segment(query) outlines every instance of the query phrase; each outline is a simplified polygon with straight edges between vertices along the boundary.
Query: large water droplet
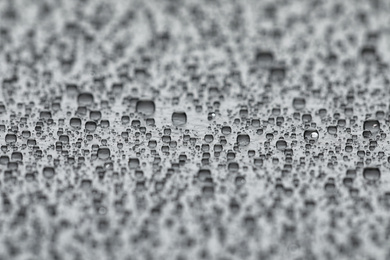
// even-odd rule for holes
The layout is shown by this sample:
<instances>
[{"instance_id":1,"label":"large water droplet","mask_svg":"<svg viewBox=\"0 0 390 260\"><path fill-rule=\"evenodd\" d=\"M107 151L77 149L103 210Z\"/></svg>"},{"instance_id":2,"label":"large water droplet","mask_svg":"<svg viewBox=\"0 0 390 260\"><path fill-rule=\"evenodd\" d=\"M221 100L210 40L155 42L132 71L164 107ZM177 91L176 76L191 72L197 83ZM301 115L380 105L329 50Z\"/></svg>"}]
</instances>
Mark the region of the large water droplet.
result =
<instances>
[{"instance_id":1,"label":"large water droplet","mask_svg":"<svg viewBox=\"0 0 390 260\"><path fill-rule=\"evenodd\" d=\"M92 105L94 101L94 98L92 94L90 93L80 93L78 96L77 100L80 107L81 106L85 106Z\"/></svg>"},{"instance_id":2,"label":"large water droplet","mask_svg":"<svg viewBox=\"0 0 390 260\"><path fill-rule=\"evenodd\" d=\"M110 149L106 148L99 148L97 154L99 159L103 160L107 160L110 156Z\"/></svg>"},{"instance_id":3,"label":"large water droplet","mask_svg":"<svg viewBox=\"0 0 390 260\"><path fill-rule=\"evenodd\" d=\"M307 141L317 141L319 137L319 132L316 130L308 130L304 131L304 139Z\"/></svg>"},{"instance_id":4,"label":"large water droplet","mask_svg":"<svg viewBox=\"0 0 390 260\"><path fill-rule=\"evenodd\" d=\"M130 158L128 164L130 169L135 169L139 167L140 163L138 158Z\"/></svg>"},{"instance_id":5,"label":"large water droplet","mask_svg":"<svg viewBox=\"0 0 390 260\"><path fill-rule=\"evenodd\" d=\"M367 167L368 168L364 168L363 173L363 177L367 180L371 181L375 181L380 179L381 175L379 168Z\"/></svg>"},{"instance_id":6,"label":"large water droplet","mask_svg":"<svg viewBox=\"0 0 390 260\"><path fill-rule=\"evenodd\" d=\"M221 130L222 134L227 135L229 135L232 131L230 126L223 126Z\"/></svg>"},{"instance_id":7,"label":"large water droplet","mask_svg":"<svg viewBox=\"0 0 390 260\"><path fill-rule=\"evenodd\" d=\"M70 126L74 128L81 128L81 119L79 118L71 118L70 121Z\"/></svg>"},{"instance_id":8,"label":"large water droplet","mask_svg":"<svg viewBox=\"0 0 390 260\"><path fill-rule=\"evenodd\" d=\"M44 167L43 170L43 176L48 179L52 178L54 176L55 172L54 168L52 167Z\"/></svg>"},{"instance_id":9,"label":"large water droplet","mask_svg":"<svg viewBox=\"0 0 390 260\"><path fill-rule=\"evenodd\" d=\"M380 128L380 124L378 120L366 120L363 125L363 129L366 131L370 131L372 133L376 133L378 132Z\"/></svg>"},{"instance_id":10,"label":"large water droplet","mask_svg":"<svg viewBox=\"0 0 390 260\"><path fill-rule=\"evenodd\" d=\"M284 151L287 147L287 142L284 140L278 140L276 143L276 148L279 150Z\"/></svg>"},{"instance_id":11,"label":"large water droplet","mask_svg":"<svg viewBox=\"0 0 390 260\"><path fill-rule=\"evenodd\" d=\"M239 134L237 137L237 142L239 146L246 146L250 144L250 138L248 134Z\"/></svg>"},{"instance_id":12,"label":"large water droplet","mask_svg":"<svg viewBox=\"0 0 390 260\"><path fill-rule=\"evenodd\" d=\"M17 140L17 138L15 134L6 134L5 138L5 142L8 144L11 143L15 143Z\"/></svg>"},{"instance_id":13,"label":"large water droplet","mask_svg":"<svg viewBox=\"0 0 390 260\"><path fill-rule=\"evenodd\" d=\"M138 100L136 104L136 110L138 113L142 113L145 115L152 115L155 111L155 103L151 100Z\"/></svg>"},{"instance_id":14,"label":"large water droplet","mask_svg":"<svg viewBox=\"0 0 390 260\"><path fill-rule=\"evenodd\" d=\"M294 109L299 110L301 110L305 108L306 104L306 100L304 98L298 97L299 98L294 98L293 101L293 105Z\"/></svg>"},{"instance_id":15,"label":"large water droplet","mask_svg":"<svg viewBox=\"0 0 390 260\"><path fill-rule=\"evenodd\" d=\"M185 112L174 112L172 115L172 124L175 126L181 126L186 124L187 122L187 116Z\"/></svg>"}]
</instances>

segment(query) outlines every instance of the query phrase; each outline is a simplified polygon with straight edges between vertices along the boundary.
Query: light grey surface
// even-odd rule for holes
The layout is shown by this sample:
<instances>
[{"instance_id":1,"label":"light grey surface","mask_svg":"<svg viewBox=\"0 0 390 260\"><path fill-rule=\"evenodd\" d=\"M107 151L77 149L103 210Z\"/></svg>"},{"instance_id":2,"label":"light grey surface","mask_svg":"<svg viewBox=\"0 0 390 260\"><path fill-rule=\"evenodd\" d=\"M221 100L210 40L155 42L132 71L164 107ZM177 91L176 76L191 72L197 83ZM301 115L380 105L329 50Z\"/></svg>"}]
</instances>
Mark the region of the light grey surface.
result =
<instances>
[{"instance_id":1,"label":"light grey surface","mask_svg":"<svg viewBox=\"0 0 390 260\"><path fill-rule=\"evenodd\" d=\"M219 259L390 259L389 91L390 21L388 1L83 1L17 1L0 1L0 143L0 259L97 259Z\"/></svg>"}]
</instances>

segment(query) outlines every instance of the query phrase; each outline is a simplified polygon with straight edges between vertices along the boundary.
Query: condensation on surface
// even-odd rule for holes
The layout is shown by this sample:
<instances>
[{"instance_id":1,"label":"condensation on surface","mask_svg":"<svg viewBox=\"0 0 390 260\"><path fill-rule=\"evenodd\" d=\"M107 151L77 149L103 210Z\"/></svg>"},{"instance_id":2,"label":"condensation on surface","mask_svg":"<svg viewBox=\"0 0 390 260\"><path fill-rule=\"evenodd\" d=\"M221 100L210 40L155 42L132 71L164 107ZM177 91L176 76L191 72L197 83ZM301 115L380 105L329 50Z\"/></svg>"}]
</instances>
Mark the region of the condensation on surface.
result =
<instances>
[{"instance_id":1,"label":"condensation on surface","mask_svg":"<svg viewBox=\"0 0 390 260\"><path fill-rule=\"evenodd\" d=\"M390 182L389 115L390 7L388 1L308 1L175 1L94 1L90 0L36 1L0 1L0 259L122 259L126 260L145 259L191 260L196 259L390 259Z\"/></svg>"}]
</instances>

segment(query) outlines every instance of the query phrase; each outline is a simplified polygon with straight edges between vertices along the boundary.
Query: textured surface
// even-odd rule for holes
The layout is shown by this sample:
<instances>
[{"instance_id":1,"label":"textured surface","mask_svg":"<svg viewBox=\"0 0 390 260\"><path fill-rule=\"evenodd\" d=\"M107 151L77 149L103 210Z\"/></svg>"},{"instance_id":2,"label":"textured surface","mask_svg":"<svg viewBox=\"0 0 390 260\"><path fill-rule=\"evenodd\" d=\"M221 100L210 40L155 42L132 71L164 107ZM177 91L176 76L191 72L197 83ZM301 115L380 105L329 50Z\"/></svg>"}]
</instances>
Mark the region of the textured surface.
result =
<instances>
[{"instance_id":1,"label":"textured surface","mask_svg":"<svg viewBox=\"0 0 390 260\"><path fill-rule=\"evenodd\" d=\"M390 10L388 1L140 1L51 1L0 1L0 143L0 259L47 260L122 259L126 260L151 259L185 260L200 259L390 259L390 176L389 115Z\"/></svg>"}]
</instances>

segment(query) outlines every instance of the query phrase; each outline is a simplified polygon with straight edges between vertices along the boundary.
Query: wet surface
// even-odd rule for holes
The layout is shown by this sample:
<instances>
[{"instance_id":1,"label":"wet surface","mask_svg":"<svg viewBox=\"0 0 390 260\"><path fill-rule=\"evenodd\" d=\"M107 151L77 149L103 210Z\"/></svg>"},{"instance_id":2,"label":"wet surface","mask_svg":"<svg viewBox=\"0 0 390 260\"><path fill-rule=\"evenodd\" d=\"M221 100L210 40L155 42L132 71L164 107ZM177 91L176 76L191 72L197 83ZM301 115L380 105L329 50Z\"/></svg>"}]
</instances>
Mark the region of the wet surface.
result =
<instances>
[{"instance_id":1,"label":"wet surface","mask_svg":"<svg viewBox=\"0 0 390 260\"><path fill-rule=\"evenodd\" d=\"M179 259L390 259L390 164L389 121L390 4L386 1L131 1L37 1L18 0L0 2L0 259L81 259Z\"/></svg>"}]
</instances>

